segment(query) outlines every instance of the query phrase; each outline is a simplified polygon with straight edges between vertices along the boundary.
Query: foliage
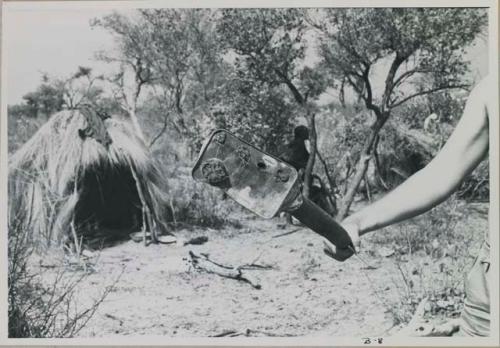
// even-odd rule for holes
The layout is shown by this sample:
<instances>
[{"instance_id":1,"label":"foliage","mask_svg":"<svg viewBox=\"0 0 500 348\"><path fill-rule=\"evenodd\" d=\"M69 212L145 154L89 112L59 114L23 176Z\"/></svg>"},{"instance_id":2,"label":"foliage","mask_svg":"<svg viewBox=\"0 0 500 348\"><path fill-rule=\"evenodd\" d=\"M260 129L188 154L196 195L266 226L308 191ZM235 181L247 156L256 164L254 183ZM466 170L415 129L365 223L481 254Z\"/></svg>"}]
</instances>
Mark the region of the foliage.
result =
<instances>
[{"instance_id":1,"label":"foliage","mask_svg":"<svg viewBox=\"0 0 500 348\"><path fill-rule=\"evenodd\" d=\"M429 304L425 310L426 317L450 318L458 315L463 304L464 295L463 280L474 260L474 256L483 240L484 229L488 224L478 224L476 217L478 212L455 196L419 217L393 226L388 227L379 233L367 236L367 243L373 243L370 249L364 251L373 254L378 254L391 259L395 270L394 277L388 279L391 288L397 290L388 309L394 318L394 324L407 323L411 318L417 306L423 298L429 298Z\"/></svg>"},{"instance_id":2,"label":"foliage","mask_svg":"<svg viewBox=\"0 0 500 348\"><path fill-rule=\"evenodd\" d=\"M77 109L85 105L91 105L98 106L104 91L102 86L98 86L98 83L102 81L103 75L95 76L90 68L79 66L76 72L69 77L61 80L56 79L53 83L60 85L63 92L64 107L68 109Z\"/></svg>"},{"instance_id":3,"label":"foliage","mask_svg":"<svg viewBox=\"0 0 500 348\"><path fill-rule=\"evenodd\" d=\"M164 172L166 176L170 177L170 186L168 192L170 205L173 217L172 221L169 225L175 228L198 226L211 228L222 229L227 226L240 228L242 224L238 221L240 214L234 214L242 210L233 200L223 198L223 193L219 190L204 184L194 181L191 176L191 168L174 164L164 166ZM156 156L162 157L163 153L157 153ZM237 215L238 217L231 217Z\"/></svg>"},{"instance_id":4,"label":"foliage","mask_svg":"<svg viewBox=\"0 0 500 348\"><path fill-rule=\"evenodd\" d=\"M35 91L27 93L23 97L23 103L15 105L9 106L9 115L15 118L23 116L34 118L39 117L42 115L47 117L56 112L62 110L64 103L64 89L60 81L51 81L47 74L43 74L41 84L37 87Z\"/></svg>"},{"instance_id":5,"label":"foliage","mask_svg":"<svg viewBox=\"0 0 500 348\"><path fill-rule=\"evenodd\" d=\"M64 103L63 96L63 89L58 84L50 85L47 80L39 86L35 92L31 92L23 96L25 103L25 110L23 110L29 117L37 117L41 113L45 115L49 115L62 109Z\"/></svg>"},{"instance_id":6,"label":"foliage","mask_svg":"<svg viewBox=\"0 0 500 348\"><path fill-rule=\"evenodd\" d=\"M278 154L287 140L293 132L293 119L297 116L297 112L286 96L286 92L279 88L271 88L266 84L253 83L247 80L234 79L228 82L224 88L223 93L226 97L223 102L215 105L211 108L211 116L217 128L225 128L237 134L253 144L272 154Z\"/></svg>"},{"instance_id":7,"label":"foliage","mask_svg":"<svg viewBox=\"0 0 500 348\"><path fill-rule=\"evenodd\" d=\"M8 149L9 153L13 153L27 141L31 138L36 131L41 127L46 120L45 118L33 118L25 115L27 115L22 104L16 104L16 105L8 107Z\"/></svg>"},{"instance_id":8,"label":"foliage","mask_svg":"<svg viewBox=\"0 0 500 348\"><path fill-rule=\"evenodd\" d=\"M278 153L296 124L306 121L310 127L315 116L319 125L317 144L331 176L343 186L344 202L355 196L359 183L366 175L357 175L359 160L370 159L365 170L371 170L377 151L381 170L368 173L369 179L377 183L379 175L386 185L378 185L379 189L390 189L403 179L390 168L410 174L430 158L429 152L391 125L396 124L422 133L424 120L431 112L438 115L438 131L427 136L439 146L455 124L463 102L449 87L464 87L470 83L463 52L483 29L486 19L484 9L451 9L290 9L144 9L128 14L113 13L97 19L91 24L106 29L114 36L116 50L98 53L99 58L119 68L117 73L96 77L89 68L79 67L72 76L60 80L44 77L43 96L34 97L40 110L47 110L62 90L64 105L79 105L78 98L68 98L75 92L103 108L109 114L135 115L146 135L144 140L163 161L189 165L209 131L217 127L228 128L271 153ZM9 135L19 134L19 138L28 138L43 120L28 121L28 117L21 116L21 121L9 122ZM461 188L464 195L483 196L486 190L485 170L477 170L477 177ZM316 103L325 96L325 91L338 94L343 105ZM28 113L28 104L9 107L9 120ZM14 142L8 144L14 149Z\"/></svg>"},{"instance_id":9,"label":"foliage","mask_svg":"<svg viewBox=\"0 0 500 348\"><path fill-rule=\"evenodd\" d=\"M482 162L462 184L458 191L458 197L462 198L468 201L489 201L490 197L489 169L489 160L487 160Z\"/></svg>"},{"instance_id":10,"label":"foliage","mask_svg":"<svg viewBox=\"0 0 500 348\"><path fill-rule=\"evenodd\" d=\"M327 34L323 38L321 49L326 64L333 77L340 82L344 88L348 85L363 99L369 109L376 113L390 110L417 96L430 94L436 90L467 86L461 78L467 70L467 63L463 59L466 48L484 28L487 13L473 9L434 9L420 8L418 9L364 9L330 10L326 18L326 23L323 28ZM375 100L369 75L375 64L385 59L390 63L384 88L379 100ZM433 76L415 90L402 88L406 84L422 80L422 76Z\"/></svg>"},{"instance_id":11,"label":"foliage","mask_svg":"<svg viewBox=\"0 0 500 348\"><path fill-rule=\"evenodd\" d=\"M245 77L267 83L273 86L283 83L285 79L293 79L296 75L297 60L304 57L305 46L303 40L305 26L299 11L291 9L269 9L259 10L255 9L241 10L226 9L222 11L222 16L217 28L219 36L224 40L225 46L236 54L234 63L241 78ZM244 30L234 30L237 28L244 28Z\"/></svg>"},{"instance_id":12,"label":"foliage","mask_svg":"<svg viewBox=\"0 0 500 348\"><path fill-rule=\"evenodd\" d=\"M219 191L192 181L189 170L202 141L212 128L227 128L267 151L277 154L297 123L317 124L317 148L322 155L328 171L346 201L353 199L362 180L376 182L377 189L391 189L428 162L448 137L462 112L466 90L472 82L464 52L484 29L487 13L482 9L454 8L433 8L281 9L142 9L127 15L114 13L95 20L92 25L102 27L114 36L117 50L97 53L99 58L118 70L105 76L95 76L90 68L80 67L66 78L50 78L44 74L40 85L25 96L22 104L9 106L9 152L28 140L50 115L64 108L77 108L83 104L92 104L107 114L119 114L137 121L154 158L160 163L159 173L169 180L164 207L173 213L167 228L179 228L190 225L221 229L226 226L239 227L240 209L230 200L224 200ZM454 198L421 217L367 237L368 254L388 249L396 262L391 287L399 293L387 297L396 324L408 321L420 299L427 295L436 300L454 298L453 311L461 304L463 294L460 281L480 236L460 228L460 218L469 214L462 204ZM13 337L70 336L76 334L97 307L72 312L72 295L81 279L80 274L56 275L55 285L40 284L38 274L24 261L30 259L31 249L22 245L32 237L33 229L9 227L9 335ZM488 162L483 162L463 184L456 197L477 200L489 199ZM319 103L331 91L340 102ZM429 114L438 115L431 128L425 126ZM431 311L434 315L440 306L433 306ZM63 177L56 173L56 182ZM379 161L378 171L373 167Z\"/></svg>"},{"instance_id":13,"label":"foliage","mask_svg":"<svg viewBox=\"0 0 500 348\"><path fill-rule=\"evenodd\" d=\"M110 110L116 108L115 101L104 97L103 93L104 91L102 86L98 86L98 82L103 81L103 76L94 76L91 68L79 66L76 72L65 78L58 78L52 77L46 74L42 74L42 82L35 91L27 93L23 97L23 103L9 106L9 117L16 118L20 117L45 118L49 118L51 115L64 109L76 109L84 105L88 105L101 106Z\"/></svg>"},{"instance_id":14,"label":"foliage","mask_svg":"<svg viewBox=\"0 0 500 348\"><path fill-rule=\"evenodd\" d=\"M42 74L42 81L35 91L27 93L23 98L23 102L18 104L8 106L8 116L9 152L13 152L29 139L53 114L65 109L76 109L88 105L103 115L122 114L122 110L116 99L106 96L102 84L103 76L94 76L90 68L80 66L73 74L63 78L52 77L47 74Z\"/></svg>"},{"instance_id":15,"label":"foliage","mask_svg":"<svg viewBox=\"0 0 500 348\"><path fill-rule=\"evenodd\" d=\"M112 290L113 286L107 287L90 305L78 308L75 297L79 291L78 287L90 273L74 273L63 266L56 273L51 275L40 267L37 271L31 262L36 255L33 243L30 238L29 229L20 222L25 220L18 215L9 221L8 266L8 337L13 338L21 338L74 337L94 315L99 306Z\"/></svg>"},{"instance_id":16,"label":"foliage","mask_svg":"<svg viewBox=\"0 0 500 348\"><path fill-rule=\"evenodd\" d=\"M121 93L118 98L124 99L129 110L132 103L134 108L140 92L148 86L149 99L157 105L159 114L163 116L162 135L168 127L172 127L187 140L194 140L199 134L199 122L212 100L217 97L217 89L224 74L222 60L217 51L218 46L213 35L213 11L200 9L191 10L173 9L146 9L138 11L136 17L128 17L115 13L94 21L93 25L101 26L114 34L120 47L115 57L101 52L100 58L112 62L120 62L122 66L121 71L115 78ZM136 86L132 97L128 97L124 92L127 82L122 80L125 72L124 64L132 69ZM150 142L156 141L156 135Z\"/></svg>"},{"instance_id":17,"label":"foliage","mask_svg":"<svg viewBox=\"0 0 500 348\"><path fill-rule=\"evenodd\" d=\"M334 179L341 192L345 193L346 187L354 171L354 165L359 157L362 149L362 145L367 133L366 125L370 118L364 110L356 104L349 104L342 106L337 103L331 103L324 108L317 116L318 140L318 150L324 159L330 174Z\"/></svg>"},{"instance_id":18,"label":"foliage","mask_svg":"<svg viewBox=\"0 0 500 348\"><path fill-rule=\"evenodd\" d=\"M355 174L343 201L339 214L341 218L346 216L360 183L364 178L371 155L376 151L378 134L390 116L393 110L415 98L425 96L443 90L468 87L468 82L465 76L469 66L463 59L465 50L483 29L486 22L486 12L481 10L457 8L443 9L424 8L412 9L393 8L377 9L366 9L332 9L310 16L312 25L323 33L320 49L325 67L340 86L341 102L344 102L347 87L353 91L356 95L376 117L363 144L362 156L359 158ZM384 63L388 67L380 93L374 90L373 71L377 65Z\"/></svg>"},{"instance_id":19,"label":"foliage","mask_svg":"<svg viewBox=\"0 0 500 348\"><path fill-rule=\"evenodd\" d=\"M221 18L217 27L217 32L223 41L228 55L233 56L233 64L238 78L245 81L245 84L259 90L286 88L289 95L285 98L295 102L298 110L306 120L310 135L311 149L309 158L304 173L304 186L303 193L307 198L312 181L312 172L316 155L316 142L315 109L311 101L317 98L325 89L326 83L321 72L305 64L305 56L308 39L306 34L308 29L301 9L250 9L240 10L228 9L222 10Z\"/></svg>"}]
</instances>

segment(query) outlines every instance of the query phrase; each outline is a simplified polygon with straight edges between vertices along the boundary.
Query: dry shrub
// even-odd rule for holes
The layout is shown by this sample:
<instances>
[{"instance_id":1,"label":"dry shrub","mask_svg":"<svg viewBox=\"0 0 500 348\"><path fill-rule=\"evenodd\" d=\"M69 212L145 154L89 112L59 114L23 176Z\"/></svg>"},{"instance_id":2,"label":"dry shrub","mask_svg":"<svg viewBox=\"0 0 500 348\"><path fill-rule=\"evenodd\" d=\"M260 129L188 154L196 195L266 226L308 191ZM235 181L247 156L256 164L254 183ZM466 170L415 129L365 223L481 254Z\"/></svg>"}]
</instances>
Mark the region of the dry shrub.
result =
<instances>
[{"instance_id":1,"label":"dry shrub","mask_svg":"<svg viewBox=\"0 0 500 348\"><path fill-rule=\"evenodd\" d=\"M458 235L454 232L457 224L463 216L465 207L463 202L455 197L451 197L446 201L434 208L430 211L420 216L399 224L387 228L377 233L372 234L369 238L371 242L381 246L393 248L398 255L410 255L422 250L425 255L440 254L447 252L446 248L462 243L470 243L470 235ZM436 247L436 242L439 243Z\"/></svg>"},{"instance_id":2,"label":"dry shrub","mask_svg":"<svg viewBox=\"0 0 500 348\"><path fill-rule=\"evenodd\" d=\"M188 168L181 169L176 169L175 174L171 174L170 184L171 182L170 195L173 199L171 201L174 219L175 223L182 223L190 225L214 228L218 229L226 226L241 227L241 223L236 218L232 217L233 213L241 209L230 199L224 199L222 191L211 187L205 184L194 181L191 176Z\"/></svg>"},{"instance_id":3,"label":"dry shrub","mask_svg":"<svg viewBox=\"0 0 500 348\"><path fill-rule=\"evenodd\" d=\"M150 150L161 167L162 175L168 178L169 185L168 192L169 200L168 204L172 212L173 228L181 228L186 225L221 229L227 225L239 228L241 224L235 219L231 217L231 213L240 209L229 199L223 201L223 193L219 190L195 181L191 175L191 169L195 163L197 154L193 151L191 141L183 138L170 129L154 143ZM158 128L162 128L160 124L146 126L146 132L155 136Z\"/></svg>"},{"instance_id":4,"label":"dry shrub","mask_svg":"<svg viewBox=\"0 0 500 348\"><path fill-rule=\"evenodd\" d=\"M116 282L105 288L97 298L93 299L91 303L81 309L75 299L78 292L78 287L90 273L84 272L72 272L62 266L54 273L40 272L41 268L35 270L31 261L37 257L29 230L23 224L23 220L19 214L9 225L8 260L8 337L13 338L73 337L80 331L93 316L101 303L112 290Z\"/></svg>"},{"instance_id":5,"label":"dry shrub","mask_svg":"<svg viewBox=\"0 0 500 348\"><path fill-rule=\"evenodd\" d=\"M484 202L489 200L490 193L489 176L489 160L485 160L466 178L459 189L457 193L458 197L462 198L468 201L480 201Z\"/></svg>"},{"instance_id":6,"label":"dry shrub","mask_svg":"<svg viewBox=\"0 0 500 348\"><path fill-rule=\"evenodd\" d=\"M24 114L11 112L9 107L8 116L8 149L10 154L15 151L19 148L28 140L33 136L33 135L47 119L44 117L35 118L26 116Z\"/></svg>"},{"instance_id":7,"label":"dry shrub","mask_svg":"<svg viewBox=\"0 0 500 348\"><path fill-rule=\"evenodd\" d=\"M394 226L389 227L372 235L367 238L374 244L374 251L387 250L394 254L390 257L394 263L395 271L391 277L392 283L391 287L395 289L395 296L390 299L391 303L388 309L392 316L395 325L408 323L412 317L419 303L425 298L429 300L425 309L425 316L436 321L447 320L458 316L463 305L464 293L464 278L472 262L476 251L483 238L484 231L479 230L474 220L468 220L469 208L464 201L457 199L456 195L430 211L416 218Z\"/></svg>"}]
</instances>

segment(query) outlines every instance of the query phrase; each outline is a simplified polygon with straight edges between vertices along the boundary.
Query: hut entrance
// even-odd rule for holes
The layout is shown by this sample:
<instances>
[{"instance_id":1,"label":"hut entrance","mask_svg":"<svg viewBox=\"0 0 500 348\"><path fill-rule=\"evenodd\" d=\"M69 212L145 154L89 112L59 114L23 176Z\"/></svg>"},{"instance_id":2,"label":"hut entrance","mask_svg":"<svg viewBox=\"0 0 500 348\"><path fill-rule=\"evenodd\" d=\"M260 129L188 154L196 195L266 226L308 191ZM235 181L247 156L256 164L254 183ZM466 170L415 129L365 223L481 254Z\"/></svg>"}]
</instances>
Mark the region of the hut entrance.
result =
<instances>
[{"instance_id":1,"label":"hut entrance","mask_svg":"<svg viewBox=\"0 0 500 348\"><path fill-rule=\"evenodd\" d=\"M114 231L118 234L128 235L131 231L142 229L143 220L142 213L142 205L131 170L128 166L121 165L113 168L90 168L84 172L80 181L80 198L75 208L75 224L78 228L86 237L100 230L104 230L108 235L110 231Z\"/></svg>"}]
</instances>

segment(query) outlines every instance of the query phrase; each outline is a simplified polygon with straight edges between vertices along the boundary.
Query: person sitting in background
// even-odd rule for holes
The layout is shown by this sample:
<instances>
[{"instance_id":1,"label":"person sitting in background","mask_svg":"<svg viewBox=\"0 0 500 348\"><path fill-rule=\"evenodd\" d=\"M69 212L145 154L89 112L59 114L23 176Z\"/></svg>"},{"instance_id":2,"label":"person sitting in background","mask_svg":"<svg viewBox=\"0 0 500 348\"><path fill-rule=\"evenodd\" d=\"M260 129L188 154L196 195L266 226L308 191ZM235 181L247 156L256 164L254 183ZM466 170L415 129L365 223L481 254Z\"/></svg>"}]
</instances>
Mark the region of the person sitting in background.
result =
<instances>
[{"instance_id":1,"label":"person sitting in background","mask_svg":"<svg viewBox=\"0 0 500 348\"><path fill-rule=\"evenodd\" d=\"M294 128L294 138L287 144L285 150L278 156L283 160L293 166L299 173L303 181L303 175L310 155L306 145L306 141L309 140L309 131L307 127L303 125L300 125ZM337 210L336 205L330 196L320 177L314 174L313 173L309 198L316 204L332 216L335 215ZM292 221L291 216L287 215L287 220L289 223Z\"/></svg>"},{"instance_id":2,"label":"person sitting in background","mask_svg":"<svg viewBox=\"0 0 500 348\"><path fill-rule=\"evenodd\" d=\"M293 166L298 172L305 170L309 157L309 153L305 144L306 140L309 140L309 129L305 126L301 125L294 128L294 138L287 145L284 151L278 156L285 161Z\"/></svg>"},{"instance_id":3,"label":"person sitting in background","mask_svg":"<svg viewBox=\"0 0 500 348\"><path fill-rule=\"evenodd\" d=\"M498 118L496 106L497 98L495 94L494 82L490 76L480 82L470 93L461 119L450 137L441 150L427 166L410 177L405 182L376 202L351 215L342 221L342 225L351 237L355 248L339 249L325 240L325 252L336 260L343 261L350 257L359 249L361 236L369 232L412 218L429 210L446 199L458 188L461 183L488 154L489 144L489 121ZM485 235L479 254L465 281L465 300L459 323L461 335L472 336L490 336L490 281L489 236Z\"/></svg>"}]
</instances>

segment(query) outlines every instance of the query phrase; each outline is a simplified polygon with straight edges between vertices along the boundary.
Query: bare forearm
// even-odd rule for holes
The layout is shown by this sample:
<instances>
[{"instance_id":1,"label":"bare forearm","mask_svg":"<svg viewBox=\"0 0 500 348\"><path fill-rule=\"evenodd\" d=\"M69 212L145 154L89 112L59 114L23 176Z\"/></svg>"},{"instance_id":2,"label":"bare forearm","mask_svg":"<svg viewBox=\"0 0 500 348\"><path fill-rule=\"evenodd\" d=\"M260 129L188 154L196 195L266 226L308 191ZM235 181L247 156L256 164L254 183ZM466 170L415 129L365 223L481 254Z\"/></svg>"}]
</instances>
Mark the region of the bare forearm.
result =
<instances>
[{"instance_id":1,"label":"bare forearm","mask_svg":"<svg viewBox=\"0 0 500 348\"><path fill-rule=\"evenodd\" d=\"M462 181L477 165L487 155L489 139L487 103L484 99L488 90L487 85L484 81L471 92L462 117L455 130L445 145L436 157L423 169L411 177L393 191L377 202L346 219L350 223L357 224L360 235L418 215L430 209L444 200L459 186Z\"/></svg>"},{"instance_id":2,"label":"bare forearm","mask_svg":"<svg viewBox=\"0 0 500 348\"><path fill-rule=\"evenodd\" d=\"M344 261L354 254L359 248L359 237L366 233L416 216L430 209L444 200L459 186L462 181L477 165L487 155L489 143L489 110L496 110L489 107L489 100L496 100L496 96L491 96L491 91L496 91L492 84L491 79L484 79L471 93L466 104L463 115L453 133L436 157L423 169L412 176L402 184L377 202L368 206L345 219L342 223L343 227L351 237L353 248L338 248L327 245L324 251L339 261Z\"/></svg>"},{"instance_id":3,"label":"bare forearm","mask_svg":"<svg viewBox=\"0 0 500 348\"><path fill-rule=\"evenodd\" d=\"M456 185L450 185L449 178L441 177L431 177L431 173L424 169L411 177L403 184L395 189L380 200L356 213L345 220L357 224L361 235L368 232L414 217L427 211L447 198L451 193Z\"/></svg>"}]
</instances>

